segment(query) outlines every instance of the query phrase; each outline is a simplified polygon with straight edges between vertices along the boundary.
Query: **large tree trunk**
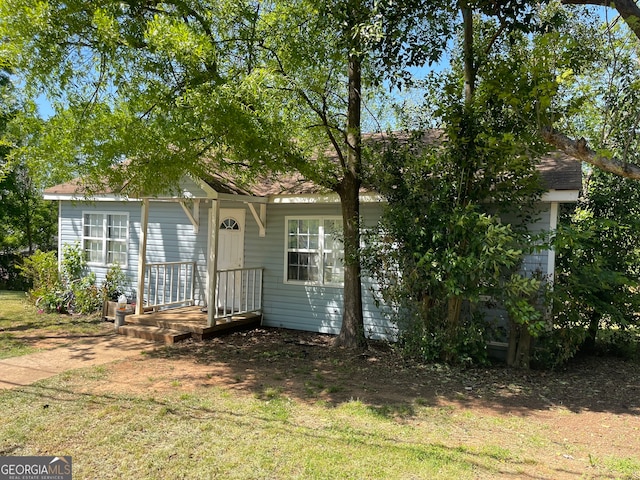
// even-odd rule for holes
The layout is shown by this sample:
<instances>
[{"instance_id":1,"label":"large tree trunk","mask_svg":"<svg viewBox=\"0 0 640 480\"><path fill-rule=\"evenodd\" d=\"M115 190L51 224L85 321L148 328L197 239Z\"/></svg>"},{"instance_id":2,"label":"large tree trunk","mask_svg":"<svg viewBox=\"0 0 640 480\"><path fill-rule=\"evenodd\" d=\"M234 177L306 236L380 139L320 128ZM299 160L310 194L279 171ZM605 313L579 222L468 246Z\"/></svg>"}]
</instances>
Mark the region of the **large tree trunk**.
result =
<instances>
[{"instance_id":1,"label":"large tree trunk","mask_svg":"<svg viewBox=\"0 0 640 480\"><path fill-rule=\"evenodd\" d=\"M468 106L472 104L475 92L476 74L476 69L473 48L474 44L473 33L473 13L472 9L467 2L462 2L461 9L463 18L464 30L464 40L463 44L464 60L464 88L465 104Z\"/></svg>"},{"instance_id":2,"label":"large tree trunk","mask_svg":"<svg viewBox=\"0 0 640 480\"><path fill-rule=\"evenodd\" d=\"M361 63L359 56L359 48L349 55L348 80L348 102L346 142L348 146L343 178L339 185L338 190L341 200L344 234L344 262L345 266L344 285L344 309L341 330L336 340L336 345L352 348L363 348L366 344L362 306L360 251L359 192L361 184ZM359 44L357 37L353 43Z\"/></svg>"},{"instance_id":3,"label":"large tree trunk","mask_svg":"<svg viewBox=\"0 0 640 480\"><path fill-rule=\"evenodd\" d=\"M366 344L363 319L360 254L359 207L359 180L348 174L342 183L342 188L340 193L342 210L344 237L344 262L345 266L344 281L344 292L342 326L339 334L335 341L335 345L351 348L364 348Z\"/></svg>"}]
</instances>

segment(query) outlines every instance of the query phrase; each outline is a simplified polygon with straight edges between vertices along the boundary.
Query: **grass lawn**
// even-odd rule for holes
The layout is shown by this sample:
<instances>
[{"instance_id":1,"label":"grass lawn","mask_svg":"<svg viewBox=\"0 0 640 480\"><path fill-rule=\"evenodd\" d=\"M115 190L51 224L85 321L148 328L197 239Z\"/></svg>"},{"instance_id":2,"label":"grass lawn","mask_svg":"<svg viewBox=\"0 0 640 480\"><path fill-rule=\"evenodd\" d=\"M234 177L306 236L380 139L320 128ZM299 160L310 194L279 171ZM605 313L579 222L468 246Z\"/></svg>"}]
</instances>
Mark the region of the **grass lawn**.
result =
<instances>
[{"instance_id":1,"label":"grass lawn","mask_svg":"<svg viewBox=\"0 0 640 480\"><path fill-rule=\"evenodd\" d=\"M554 440L553 425L509 414L502 418L462 408L428 405L418 401L399 409L397 405L372 405L356 398L333 405L320 400L311 402L289 397L277 388L264 385L260 393L248 394L217 387L203 387L184 391L180 381L175 379L166 390L129 393L105 389L112 373L109 367L102 366L70 372L23 389L0 392L0 409L8 420L0 424L0 455L72 455L74 479L210 479L214 478L263 479L307 478L312 479L450 479L535 478L544 479L586 478L638 479L640 458L614 455L581 457L580 449Z\"/></svg>"},{"instance_id":2,"label":"grass lawn","mask_svg":"<svg viewBox=\"0 0 640 480\"><path fill-rule=\"evenodd\" d=\"M104 375L104 369L96 368L40 383L37 387L0 394L0 409L13 420L0 426L0 455L72 455L74 464L74 478L180 479L246 478L381 478L473 478L477 472L497 473L506 462L522 463L528 460L497 445L451 447L446 440L449 421L443 412L423 410L407 424L378 414L359 401L348 402L336 408L296 402L274 391L261 398L233 394L221 389L208 389L185 393L175 392L161 395L87 394L80 392L98 376Z\"/></svg>"},{"instance_id":3,"label":"grass lawn","mask_svg":"<svg viewBox=\"0 0 640 480\"><path fill-rule=\"evenodd\" d=\"M389 349L374 350L365 356L322 344L309 334L302 339L295 333L267 330L230 335L209 341L165 347L110 364L66 372L33 385L0 392L0 455L70 455L73 459L73 479L289 479L487 479L502 478L571 479L575 478L640 479L640 404L633 399L640 389L637 365L615 363L596 377L591 368L554 373L519 373L504 369L455 370L442 366L415 367L402 364ZM52 331L57 335L69 329L90 330L96 321L43 316L21 302L21 296L0 292L0 325L11 332ZM625 396L592 394L598 388L607 391L606 381L615 381ZM619 372L626 381L623 385L612 373Z\"/></svg>"},{"instance_id":4,"label":"grass lawn","mask_svg":"<svg viewBox=\"0 0 640 480\"><path fill-rule=\"evenodd\" d=\"M57 337L64 344L64 337L101 334L106 331L106 327L98 314L91 316L62 315L39 313L37 308L27 301L25 292L4 291L0 290L0 359L32 353L39 349L38 345L44 338Z\"/></svg>"}]
</instances>

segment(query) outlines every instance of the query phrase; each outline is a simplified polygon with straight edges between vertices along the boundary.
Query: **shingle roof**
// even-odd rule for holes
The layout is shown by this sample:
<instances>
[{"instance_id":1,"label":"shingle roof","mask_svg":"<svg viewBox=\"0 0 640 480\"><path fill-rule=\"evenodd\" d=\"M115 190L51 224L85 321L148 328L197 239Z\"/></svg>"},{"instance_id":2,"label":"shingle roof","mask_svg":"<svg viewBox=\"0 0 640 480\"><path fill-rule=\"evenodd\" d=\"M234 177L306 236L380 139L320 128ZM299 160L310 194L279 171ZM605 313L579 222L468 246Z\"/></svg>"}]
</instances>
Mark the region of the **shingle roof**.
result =
<instances>
[{"instance_id":1,"label":"shingle roof","mask_svg":"<svg viewBox=\"0 0 640 480\"><path fill-rule=\"evenodd\" d=\"M265 197L271 197L281 195L302 195L327 193L327 190L306 179L298 171L285 174L275 174L259 176L250 186L241 186L226 174L214 174L203 180L219 193L224 193ZM581 162L561 152L552 152L542 157L539 161L537 168L540 173L544 188L550 190L580 190L582 182ZM45 190L45 194L56 195L83 195L87 192L78 178L69 182L54 186ZM390 138L385 134L375 134L366 136L364 142L385 142ZM441 134L435 130L426 133L423 140L428 143L438 142ZM106 185L101 194L112 194L117 193ZM408 139L407 135L398 137L402 144Z\"/></svg>"},{"instance_id":2,"label":"shingle roof","mask_svg":"<svg viewBox=\"0 0 640 480\"><path fill-rule=\"evenodd\" d=\"M571 157L561 152L551 152L540 159L537 168L542 178L543 186L549 190L580 190L582 185L582 163L578 160Z\"/></svg>"}]
</instances>

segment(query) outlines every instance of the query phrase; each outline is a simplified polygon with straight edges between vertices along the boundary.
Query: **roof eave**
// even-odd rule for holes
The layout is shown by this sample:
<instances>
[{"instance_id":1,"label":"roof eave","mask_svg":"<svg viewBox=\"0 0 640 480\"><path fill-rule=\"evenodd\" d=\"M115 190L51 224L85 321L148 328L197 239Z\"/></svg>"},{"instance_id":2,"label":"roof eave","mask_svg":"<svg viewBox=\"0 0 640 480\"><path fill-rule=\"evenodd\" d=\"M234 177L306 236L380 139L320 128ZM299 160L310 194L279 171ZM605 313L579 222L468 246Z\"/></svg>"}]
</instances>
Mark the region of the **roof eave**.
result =
<instances>
[{"instance_id":1,"label":"roof eave","mask_svg":"<svg viewBox=\"0 0 640 480\"><path fill-rule=\"evenodd\" d=\"M542 195L541 200L543 202L554 203L552 202L565 203L574 203L578 201L579 195L579 190L549 190Z\"/></svg>"},{"instance_id":2,"label":"roof eave","mask_svg":"<svg viewBox=\"0 0 640 480\"><path fill-rule=\"evenodd\" d=\"M75 193L70 194L64 193L43 193L43 200L64 201L89 202L102 201L124 202L133 201L138 201L141 199L111 194L103 194L87 196Z\"/></svg>"}]
</instances>

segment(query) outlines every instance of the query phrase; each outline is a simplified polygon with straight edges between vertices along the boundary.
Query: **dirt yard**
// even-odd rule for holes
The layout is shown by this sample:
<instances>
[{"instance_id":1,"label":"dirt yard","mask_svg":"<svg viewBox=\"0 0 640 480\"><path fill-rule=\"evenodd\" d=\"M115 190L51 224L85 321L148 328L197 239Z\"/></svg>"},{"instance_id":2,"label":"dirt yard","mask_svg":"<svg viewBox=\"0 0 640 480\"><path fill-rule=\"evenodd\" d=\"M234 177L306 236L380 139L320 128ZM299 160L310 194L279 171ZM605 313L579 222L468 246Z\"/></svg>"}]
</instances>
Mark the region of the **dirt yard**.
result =
<instances>
[{"instance_id":1,"label":"dirt yard","mask_svg":"<svg viewBox=\"0 0 640 480\"><path fill-rule=\"evenodd\" d=\"M111 366L108 382L93 388L126 392L157 392L180 389L186 391L215 386L256 395L268 388L277 389L281 394L303 402L325 402L330 405L352 399L397 410L401 416L415 404L451 408L452 412L464 411L472 415L520 417L547 425L550 438L559 453L548 461L571 463L574 455L604 457L639 459L640 445L640 366L613 358L586 358L576 360L560 370L551 372L510 370L501 366L461 369L438 365L421 366L404 363L390 347L383 343L372 343L367 351L361 354L333 347L331 336L274 329L259 329L231 334L203 342L184 342L171 347L160 347L146 354L132 357ZM490 441L491 432L469 432L473 442Z\"/></svg>"}]
</instances>

